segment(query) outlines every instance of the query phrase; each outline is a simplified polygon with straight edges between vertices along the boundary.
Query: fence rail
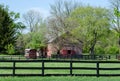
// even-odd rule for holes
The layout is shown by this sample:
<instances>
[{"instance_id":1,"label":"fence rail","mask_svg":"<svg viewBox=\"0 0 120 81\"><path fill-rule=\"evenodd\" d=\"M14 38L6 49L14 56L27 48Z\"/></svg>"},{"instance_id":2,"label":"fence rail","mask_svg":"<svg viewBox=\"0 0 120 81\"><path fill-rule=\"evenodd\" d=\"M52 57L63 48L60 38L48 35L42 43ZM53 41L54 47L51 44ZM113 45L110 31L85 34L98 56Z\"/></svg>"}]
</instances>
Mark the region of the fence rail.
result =
<instances>
[{"instance_id":1,"label":"fence rail","mask_svg":"<svg viewBox=\"0 0 120 81\"><path fill-rule=\"evenodd\" d=\"M120 62L120 61L74 61L64 60L66 61L58 60L0 60L0 63L12 63L12 66L11 67L5 66L0 65L0 70L11 70L12 72L11 74L7 73L1 74L0 72L0 76L98 76L96 77L103 76L120 76L120 64L119 66ZM41 62L41 67L23 67L15 66L19 63L36 63L40 64ZM58 66L56 67L46 67L45 64L47 63L58 63L56 64L63 63L68 63L69 65L69 67L64 67L66 66L62 67ZM26 74L22 73L16 73L16 70L31 70L31 71L35 70L39 70L42 72L40 73L33 74L31 73ZM49 73L51 74L47 73L46 74L46 70L55 70L53 71L61 70L59 71L67 70L70 72L68 73L59 74ZM84 74L78 73L74 73L73 71L76 70L84 70L88 71L86 70L96 71L96 73L94 74L90 74L86 73ZM86 66L82 67L76 67L72 65L76 63L79 64L83 63L84 64L95 64L95 67L84 67ZM110 63L119 65L118 66L113 68L111 67L107 68L109 67L100 67L102 63L103 64L111 64ZM100 71L113 71L113 70L117 72L118 70L119 72L118 74L108 74L100 73Z\"/></svg>"},{"instance_id":2,"label":"fence rail","mask_svg":"<svg viewBox=\"0 0 120 81\"><path fill-rule=\"evenodd\" d=\"M74 55L70 56L70 55L63 56L59 54L58 55L54 55L51 57L49 58L39 57L38 56L36 60L40 59L38 60L42 59L41 60L49 59L48 60L54 59L58 60L63 59L61 60L65 59L64 60L68 59L72 59L85 60L120 60L120 55L116 54L118 55ZM22 55L12 55L8 56L0 56L0 60L25 60L28 58L24 58L26 57Z\"/></svg>"}]
</instances>

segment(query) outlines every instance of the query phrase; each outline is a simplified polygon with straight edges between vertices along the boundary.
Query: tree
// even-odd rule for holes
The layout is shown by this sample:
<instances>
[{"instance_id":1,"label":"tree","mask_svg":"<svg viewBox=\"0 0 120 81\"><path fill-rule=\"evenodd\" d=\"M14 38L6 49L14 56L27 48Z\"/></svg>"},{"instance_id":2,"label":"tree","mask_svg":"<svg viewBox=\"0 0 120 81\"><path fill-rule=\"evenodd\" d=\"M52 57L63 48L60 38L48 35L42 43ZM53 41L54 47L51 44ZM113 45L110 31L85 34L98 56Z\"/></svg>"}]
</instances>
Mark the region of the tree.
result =
<instances>
[{"instance_id":1,"label":"tree","mask_svg":"<svg viewBox=\"0 0 120 81\"><path fill-rule=\"evenodd\" d=\"M63 46L63 39L60 38L60 36L64 34L65 36L65 33L69 32L72 28L72 26L68 25L71 23L67 23L67 19L70 15L72 11L73 11L81 5L77 2L72 0L71 1L61 0L57 0L54 4L50 5L51 11L50 9L50 14L51 14L49 18L48 19L47 23L48 31L48 38L49 36L48 40L52 40L57 38L59 41L56 42L56 43L58 47L55 47L59 50L61 46L62 44ZM68 37L66 36L64 37L68 38L69 36Z\"/></svg>"},{"instance_id":2,"label":"tree","mask_svg":"<svg viewBox=\"0 0 120 81\"><path fill-rule=\"evenodd\" d=\"M46 36L45 38L46 34L46 25L44 20L42 23L41 21L41 25L40 23L39 27L36 31L31 33L32 35L31 41L26 44L26 47L28 48L31 47L29 48L34 48L38 49L36 48L46 47Z\"/></svg>"},{"instance_id":3,"label":"tree","mask_svg":"<svg viewBox=\"0 0 120 81\"><path fill-rule=\"evenodd\" d=\"M25 22L27 27L29 28L30 32L33 32L38 29L36 28L38 27L42 20L42 18L40 12L35 10L29 10L27 13L23 14L23 16L24 22Z\"/></svg>"},{"instance_id":4,"label":"tree","mask_svg":"<svg viewBox=\"0 0 120 81\"><path fill-rule=\"evenodd\" d=\"M118 39L118 35L116 34L116 30L115 32L112 28L108 37L106 37L107 41L103 43L104 45L104 49L106 54L118 54L119 52L119 47L117 42L116 42Z\"/></svg>"},{"instance_id":5,"label":"tree","mask_svg":"<svg viewBox=\"0 0 120 81\"><path fill-rule=\"evenodd\" d=\"M112 7L113 13L113 25L112 30L113 28L116 32L118 36L118 40L119 50L119 55L120 53L120 0L112 0L108 1L110 2Z\"/></svg>"},{"instance_id":6,"label":"tree","mask_svg":"<svg viewBox=\"0 0 120 81\"><path fill-rule=\"evenodd\" d=\"M26 48L40 48L41 46L45 46L46 40L45 36L46 36L45 32L46 34L46 25L45 21L42 17L40 12L35 10L29 10L28 12L23 15L23 18L25 22L27 28L28 27L30 29L28 33L25 35L24 36L24 43Z\"/></svg>"},{"instance_id":7,"label":"tree","mask_svg":"<svg viewBox=\"0 0 120 81\"><path fill-rule=\"evenodd\" d=\"M27 27L21 22L17 22L16 27L17 25L18 30L16 31L17 33L16 46L16 53L22 54L23 53L25 48L24 37L23 30Z\"/></svg>"},{"instance_id":8,"label":"tree","mask_svg":"<svg viewBox=\"0 0 120 81\"><path fill-rule=\"evenodd\" d=\"M46 33L45 35L46 29L46 25L45 20L41 17L41 13L38 11L33 10L29 10L28 12L23 15L23 18L25 22L26 26L26 27L30 29L28 33L25 35L29 36L24 38L26 39L23 39L27 41L24 41L26 45L25 47L28 48L38 48L42 46L40 45L45 45L46 38L45 37Z\"/></svg>"},{"instance_id":9,"label":"tree","mask_svg":"<svg viewBox=\"0 0 120 81\"><path fill-rule=\"evenodd\" d=\"M109 11L106 9L105 9L98 7L94 7L96 8L88 6L86 7L81 7L75 10L72 14L69 20L74 21L72 22L76 22L78 23L77 25L79 26L75 27L75 28L72 32L72 33L77 39L81 39L83 41L85 49L86 48L89 52L90 50L90 54L94 54L95 46L98 42L100 42L101 39L105 39L105 38L109 32L110 23L109 22Z\"/></svg>"},{"instance_id":10,"label":"tree","mask_svg":"<svg viewBox=\"0 0 120 81\"><path fill-rule=\"evenodd\" d=\"M18 33L16 31L20 28L17 28L17 26L15 22L19 17L19 13L10 12L8 8L9 7L3 6L5 5L0 5L0 52L4 51L4 52L9 49L7 48L12 45L13 45L14 47L17 36L16 34Z\"/></svg>"}]
</instances>

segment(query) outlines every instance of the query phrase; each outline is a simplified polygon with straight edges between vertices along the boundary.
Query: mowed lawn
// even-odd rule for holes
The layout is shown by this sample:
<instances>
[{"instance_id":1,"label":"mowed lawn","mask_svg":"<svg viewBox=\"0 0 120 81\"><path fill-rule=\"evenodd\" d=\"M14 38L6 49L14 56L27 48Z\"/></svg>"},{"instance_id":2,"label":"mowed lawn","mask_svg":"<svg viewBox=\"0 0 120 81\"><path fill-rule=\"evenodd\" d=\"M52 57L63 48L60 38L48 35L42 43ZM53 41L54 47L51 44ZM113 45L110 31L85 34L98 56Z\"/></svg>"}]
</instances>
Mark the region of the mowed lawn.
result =
<instances>
[{"instance_id":1,"label":"mowed lawn","mask_svg":"<svg viewBox=\"0 0 120 81\"><path fill-rule=\"evenodd\" d=\"M41 69L36 69L38 70L34 69L16 69L16 72L14 73L19 74L40 74L42 73ZM31 62L27 62L25 63L16 63L16 67L41 67L42 65L42 63L40 62L34 63L36 62L29 63ZM58 69L56 70L53 69L53 70L48 69L50 70L45 70L45 74L70 74L70 70L69 69L65 70L67 69L63 70L65 69L59 70ZM55 68L60 67L70 67L70 63L45 63L45 67L57 67ZM73 74L96 74L96 70L90 70L76 69L78 70L73 69ZM73 67L87 67L96 68L96 63L73 63ZM113 64L115 63L103 63L105 64L100 64L99 67L102 68L120 68L120 64L119 63ZM120 70L100 70L100 74L120 74ZM12 67L13 65L13 63L11 62L0 62L0 67ZM9 74L12 74L12 69L0 69L0 74L7 74L5 73Z\"/></svg>"},{"instance_id":2,"label":"mowed lawn","mask_svg":"<svg viewBox=\"0 0 120 81\"><path fill-rule=\"evenodd\" d=\"M119 76L117 77L118 76L114 77L116 76L112 77L94 77L78 76L61 76L57 77L59 76L55 77L57 76L44 77L40 76L34 77L35 76L29 77L30 76L26 77L16 77L8 76L10 77L5 76L7 77L0 77L0 81L120 81L120 77ZM35 70L31 69L28 70L24 69L26 70L17 69L16 72L16 74L41 74L42 71L39 69ZM41 67L42 65L42 64L38 62L36 63L16 63L16 67ZM70 70L69 69L67 70L45 70L45 74L70 74ZM45 63L45 67L69 67L70 65L70 63ZM73 67L96 67L96 63L73 63ZM96 70L73 70L73 74L96 74ZM100 64L100 67L103 68L119 68L120 66L120 64L115 64L113 63L109 64L111 63L107 64L106 63L104 64ZM107 70L109 71L102 70L101 72L100 70L100 74L120 74L120 70ZM12 67L13 65L13 63L7 62L0 62L0 67ZM0 74L12 74L12 70L0 69Z\"/></svg>"},{"instance_id":3,"label":"mowed lawn","mask_svg":"<svg viewBox=\"0 0 120 81\"><path fill-rule=\"evenodd\" d=\"M97 77L99 78L95 77L91 77L79 76L81 77L71 76L73 77L68 76L66 77L62 76L58 77L52 76L50 77L0 77L0 81L120 81L120 77Z\"/></svg>"}]
</instances>

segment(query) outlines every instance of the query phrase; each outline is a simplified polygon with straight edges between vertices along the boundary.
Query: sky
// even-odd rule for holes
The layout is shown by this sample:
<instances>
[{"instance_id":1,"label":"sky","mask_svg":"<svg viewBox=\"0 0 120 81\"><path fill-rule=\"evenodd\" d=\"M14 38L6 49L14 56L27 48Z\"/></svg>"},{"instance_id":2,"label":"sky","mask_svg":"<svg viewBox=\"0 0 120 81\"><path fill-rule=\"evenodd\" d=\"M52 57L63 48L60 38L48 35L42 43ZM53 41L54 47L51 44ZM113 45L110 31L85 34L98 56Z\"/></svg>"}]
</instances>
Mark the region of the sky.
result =
<instances>
[{"instance_id":1,"label":"sky","mask_svg":"<svg viewBox=\"0 0 120 81\"><path fill-rule=\"evenodd\" d=\"M49 16L50 6L50 4L55 4L53 3L57 0L0 0L0 4L8 5L9 6L9 10L12 11L17 12L21 14L21 16L29 10L33 9L38 10L40 11L43 17L45 17ZM92 6L97 6L104 7L108 8L109 7L109 3L108 0L74 0L80 2L81 2L86 5L88 4ZM65 1L69 1L71 0L67 0Z\"/></svg>"}]
</instances>

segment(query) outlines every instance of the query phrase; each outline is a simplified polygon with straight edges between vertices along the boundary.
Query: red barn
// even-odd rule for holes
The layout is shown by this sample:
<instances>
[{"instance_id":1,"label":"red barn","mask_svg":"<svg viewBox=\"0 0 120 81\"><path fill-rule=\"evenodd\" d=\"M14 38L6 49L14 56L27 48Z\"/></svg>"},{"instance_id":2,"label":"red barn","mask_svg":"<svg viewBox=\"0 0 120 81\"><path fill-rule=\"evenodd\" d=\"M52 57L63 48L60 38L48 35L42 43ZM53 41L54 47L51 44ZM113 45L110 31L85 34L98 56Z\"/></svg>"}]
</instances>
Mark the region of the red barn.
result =
<instances>
[{"instance_id":1,"label":"red barn","mask_svg":"<svg viewBox=\"0 0 120 81\"><path fill-rule=\"evenodd\" d=\"M53 55L51 54L58 54L58 50L59 52L62 56L77 54L78 55L82 54L82 43L83 45L82 41L75 39L72 38L67 36L68 37L60 36L54 39L51 39L48 43L47 50L48 48L47 52L47 56L50 57Z\"/></svg>"}]
</instances>

